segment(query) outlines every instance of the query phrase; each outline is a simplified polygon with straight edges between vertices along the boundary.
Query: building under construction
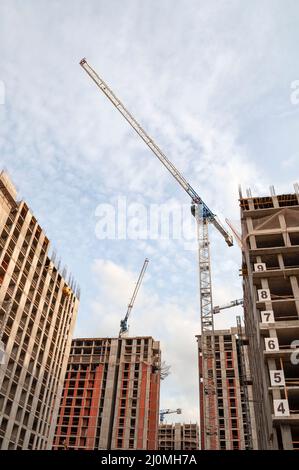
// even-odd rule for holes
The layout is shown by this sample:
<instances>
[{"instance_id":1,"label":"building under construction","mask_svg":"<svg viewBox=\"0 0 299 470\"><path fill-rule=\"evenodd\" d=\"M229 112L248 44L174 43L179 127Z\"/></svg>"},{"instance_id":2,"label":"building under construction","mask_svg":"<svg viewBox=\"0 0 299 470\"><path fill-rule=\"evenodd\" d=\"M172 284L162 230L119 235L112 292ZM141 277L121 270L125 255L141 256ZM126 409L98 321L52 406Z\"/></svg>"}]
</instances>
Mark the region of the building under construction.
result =
<instances>
[{"instance_id":1,"label":"building under construction","mask_svg":"<svg viewBox=\"0 0 299 470\"><path fill-rule=\"evenodd\" d=\"M255 423L253 409L250 376L247 353L247 347L243 342L243 331L239 324L239 328L232 328L228 330L214 330L215 363L216 371L215 397L217 405L216 409L208 407L209 403L207 400L209 383L203 374L203 366L202 335L197 336L198 344L199 361L200 417L200 439L201 449L206 449L206 443L209 437L210 429L207 429L206 422L211 422L209 414L214 413L213 419L217 424L214 439L214 450L235 450L256 449L256 442ZM210 336L205 341L210 341Z\"/></svg>"},{"instance_id":2,"label":"building under construction","mask_svg":"<svg viewBox=\"0 0 299 470\"><path fill-rule=\"evenodd\" d=\"M187 424L183 423L167 424L159 424L159 429L158 438L159 444L158 449L162 451L177 450L199 450L199 429L198 424Z\"/></svg>"},{"instance_id":3,"label":"building under construction","mask_svg":"<svg viewBox=\"0 0 299 470\"><path fill-rule=\"evenodd\" d=\"M156 450L158 446L158 428L161 362L159 342L154 341L152 337L122 337L118 338L82 338L73 340L72 345L57 424L54 449L127 449Z\"/></svg>"},{"instance_id":4,"label":"building under construction","mask_svg":"<svg viewBox=\"0 0 299 470\"><path fill-rule=\"evenodd\" d=\"M17 200L17 192L6 173L0 172L0 344L1 350L0 373L0 449L51 449L54 435L56 422L71 343L71 337L77 313L79 292L75 288L74 283L71 279L67 282L65 278L66 273L54 259L48 256L50 242L25 202Z\"/></svg>"},{"instance_id":5,"label":"building under construction","mask_svg":"<svg viewBox=\"0 0 299 470\"><path fill-rule=\"evenodd\" d=\"M299 343L299 200L298 185L295 185L295 193L275 196L274 188L270 187L270 195L266 197L252 197L250 190L247 191L247 197L243 198L240 190L242 233L240 241L242 245L243 263L242 267L244 294L245 328L248 344L248 350L253 386L253 395L258 445L258 449L299 449L299 374L298 355L294 349Z\"/></svg>"}]
</instances>

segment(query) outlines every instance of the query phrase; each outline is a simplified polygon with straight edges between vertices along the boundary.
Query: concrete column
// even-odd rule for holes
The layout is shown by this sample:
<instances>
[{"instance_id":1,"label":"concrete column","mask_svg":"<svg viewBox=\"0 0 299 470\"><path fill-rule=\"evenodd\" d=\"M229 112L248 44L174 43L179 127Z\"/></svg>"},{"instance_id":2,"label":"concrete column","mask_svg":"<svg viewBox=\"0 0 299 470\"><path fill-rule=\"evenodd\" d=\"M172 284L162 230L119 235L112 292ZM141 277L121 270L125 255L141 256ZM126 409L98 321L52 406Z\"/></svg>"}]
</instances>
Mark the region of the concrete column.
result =
<instances>
[{"instance_id":1,"label":"concrete column","mask_svg":"<svg viewBox=\"0 0 299 470\"><path fill-rule=\"evenodd\" d=\"M292 287L294 298L296 299L295 302L297 312L298 318L299 316L299 291L298 282L296 276L290 276L290 282Z\"/></svg>"},{"instance_id":2,"label":"concrete column","mask_svg":"<svg viewBox=\"0 0 299 470\"><path fill-rule=\"evenodd\" d=\"M109 364L106 385L104 406L102 414L102 422L100 436L99 445L99 449L107 449L108 443L108 437L110 422L110 418L112 399L114 382L115 368L117 352L117 340L114 338L111 342L111 346L109 360ZM114 438L112 442L112 448L114 444Z\"/></svg>"},{"instance_id":3,"label":"concrete column","mask_svg":"<svg viewBox=\"0 0 299 470\"><path fill-rule=\"evenodd\" d=\"M292 438L290 426L286 424L283 424L280 426L282 439L283 445L283 449L286 450L293 450L293 447Z\"/></svg>"},{"instance_id":4,"label":"concrete column","mask_svg":"<svg viewBox=\"0 0 299 470\"><path fill-rule=\"evenodd\" d=\"M252 233L253 231L253 225L251 217L246 219L247 226L247 230L248 234ZM256 243L255 236L253 235L249 235L250 250L251 249L256 249Z\"/></svg>"},{"instance_id":5,"label":"concrete column","mask_svg":"<svg viewBox=\"0 0 299 470\"><path fill-rule=\"evenodd\" d=\"M274 208L279 208L279 204L278 199L276 195L272 195L272 199Z\"/></svg>"},{"instance_id":6,"label":"concrete column","mask_svg":"<svg viewBox=\"0 0 299 470\"><path fill-rule=\"evenodd\" d=\"M254 210L254 206L253 199L251 198L248 199L249 208L250 210Z\"/></svg>"},{"instance_id":7,"label":"concrete column","mask_svg":"<svg viewBox=\"0 0 299 470\"><path fill-rule=\"evenodd\" d=\"M280 269L284 269L285 268L282 254L278 254L278 258L279 266Z\"/></svg>"},{"instance_id":8,"label":"concrete column","mask_svg":"<svg viewBox=\"0 0 299 470\"><path fill-rule=\"evenodd\" d=\"M280 226L281 228L284 241L285 245L286 246L290 247L291 245L289 234L287 231L287 228L285 218L283 214L280 214L279 217Z\"/></svg>"},{"instance_id":9,"label":"concrete column","mask_svg":"<svg viewBox=\"0 0 299 470\"><path fill-rule=\"evenodd\" d=\"M269 289L269 286L268 279L261 279L261 283L262 289ZM273 310L272 305L272 301L270 300L271 301L266 301L265 304L265 310Z\"/></svg>"},{"instance_id":10,"label":"concrete column","mask_svg":"<svg viewBox=\"0 0 299 470\"><path fill-rule=\"evenodd\" d=\"M174 450L181 450L181 425L177 423L176 422L174 429Z\"/></svg>"},{"instance_id":11,"label":"concrete column","mask_svg":"<svg viewBox=\"0 0 299 470\"><path fill-rule=\"evenodd\" d=\"M281 388L279 387L273 387L272 389L272 393L273 399L281 399ZM276 370L277 368L275 359L271 358L270 360L269 358L267 362L268 366L268 370ZM269 385L270 383L270 375L269 377Z\"/></svg>"}]
</instances>

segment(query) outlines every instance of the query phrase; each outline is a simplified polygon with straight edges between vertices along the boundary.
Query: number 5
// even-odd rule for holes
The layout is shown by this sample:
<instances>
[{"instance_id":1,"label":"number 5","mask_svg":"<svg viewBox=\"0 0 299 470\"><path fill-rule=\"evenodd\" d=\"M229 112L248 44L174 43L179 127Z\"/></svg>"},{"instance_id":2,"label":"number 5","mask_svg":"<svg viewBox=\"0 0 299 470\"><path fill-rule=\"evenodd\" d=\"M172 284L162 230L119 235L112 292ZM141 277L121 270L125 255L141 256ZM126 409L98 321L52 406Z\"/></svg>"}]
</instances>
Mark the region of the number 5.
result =
<instances>
[{"instance_id":1,"label":"number 5","mask_svg":"<svg viewBox=\"0 0 299 470\"><path fill-rule=\"evenodd\" d=\"M285 384L284 371L282 370L270 370L270 378L271 386L284 386Z\"/></svg>"}]
</instances>

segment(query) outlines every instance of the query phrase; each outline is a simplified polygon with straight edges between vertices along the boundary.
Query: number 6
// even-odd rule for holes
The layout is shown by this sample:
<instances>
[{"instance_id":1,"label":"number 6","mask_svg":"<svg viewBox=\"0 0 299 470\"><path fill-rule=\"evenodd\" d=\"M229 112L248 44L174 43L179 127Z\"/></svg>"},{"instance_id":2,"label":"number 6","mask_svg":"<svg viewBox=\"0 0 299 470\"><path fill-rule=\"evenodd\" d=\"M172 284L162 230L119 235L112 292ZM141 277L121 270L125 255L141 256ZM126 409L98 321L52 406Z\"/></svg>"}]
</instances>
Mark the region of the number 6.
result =
<instances>
[{"instance_id":1,"label":"number 6","mask_svg":"<svg viewBox=\"0 0 299 470\"><path fill-rule=\"evenodd\" d=\"M278 339L276 338L269 337L271 338L265 338L265 345L266 351L279 351L279 348Z\"/></svg>"}]
</instances>

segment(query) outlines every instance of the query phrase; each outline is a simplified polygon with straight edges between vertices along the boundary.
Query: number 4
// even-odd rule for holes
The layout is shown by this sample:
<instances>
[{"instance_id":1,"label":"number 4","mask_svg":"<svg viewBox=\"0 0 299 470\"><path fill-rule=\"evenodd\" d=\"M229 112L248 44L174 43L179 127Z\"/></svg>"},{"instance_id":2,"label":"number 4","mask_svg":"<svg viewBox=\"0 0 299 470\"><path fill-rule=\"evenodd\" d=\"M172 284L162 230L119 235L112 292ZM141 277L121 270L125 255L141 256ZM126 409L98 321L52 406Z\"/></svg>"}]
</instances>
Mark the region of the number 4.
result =
<instances>
[{"instance_id":1,"label":"number 4","mask_svg":"<svg viewBox=\"0 0 299 470\"><path fill-rule=\"evenodd\" d=\"M281 399L279 400L274 400L274 415L277 416L290 416L288 401L287 399Z\"/></svg>"}]
</instances>

